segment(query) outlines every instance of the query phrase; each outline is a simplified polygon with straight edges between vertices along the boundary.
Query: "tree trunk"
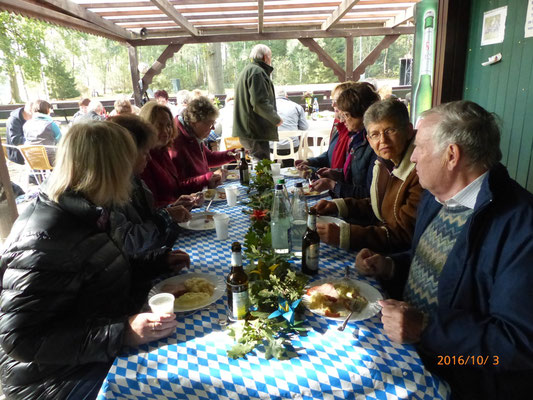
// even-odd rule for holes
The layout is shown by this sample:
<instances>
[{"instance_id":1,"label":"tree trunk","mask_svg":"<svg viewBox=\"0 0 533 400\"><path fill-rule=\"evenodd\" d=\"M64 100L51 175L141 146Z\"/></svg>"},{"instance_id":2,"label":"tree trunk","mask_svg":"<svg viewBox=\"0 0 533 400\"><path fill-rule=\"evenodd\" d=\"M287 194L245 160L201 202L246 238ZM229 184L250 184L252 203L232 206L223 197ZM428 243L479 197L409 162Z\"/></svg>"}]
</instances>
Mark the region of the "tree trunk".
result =
<instances>
[{"instance_id":1,"label":"tree trunk","mask_svg":"<svg viewBox=\"0 0 533 400\"><path fill-rule=\"evenodd\" d=\"M207 67L208 89L209 93L214 94L224 94L224 81L222 60L221 43L211 43L207 45Z\"/></svg>"},{"instance_id":2,"label":"tree trunk","mask_svg":"<svg viewBox=\"0 0 533 400\"><path fill-rule=\"evenodd\" d=\"M10 83L11 99L11 103L22 103L22 101L19 90L16 73L15 69L12 66L8 71L9 79Z\"/></svg>"}]
</instances>

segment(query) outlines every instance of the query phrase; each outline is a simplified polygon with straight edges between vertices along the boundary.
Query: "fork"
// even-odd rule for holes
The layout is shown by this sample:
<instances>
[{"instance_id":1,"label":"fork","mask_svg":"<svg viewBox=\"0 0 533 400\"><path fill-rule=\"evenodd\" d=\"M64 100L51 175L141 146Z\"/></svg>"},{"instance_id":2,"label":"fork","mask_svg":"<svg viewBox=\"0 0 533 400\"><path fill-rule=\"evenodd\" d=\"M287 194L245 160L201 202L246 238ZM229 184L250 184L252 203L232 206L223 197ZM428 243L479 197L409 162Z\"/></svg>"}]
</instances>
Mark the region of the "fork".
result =
<instances>
[{"instance_id":1,"label":"fork","mask_svg":"<svg viewBox=\"0 0 533 400\"><path fill-rule=\"evenodd\" d=\"M216 196L217 195L213 196L207 205L205 209L205 212L209 212L208 211L213 201Z\"/></svg>"}]
</instances>

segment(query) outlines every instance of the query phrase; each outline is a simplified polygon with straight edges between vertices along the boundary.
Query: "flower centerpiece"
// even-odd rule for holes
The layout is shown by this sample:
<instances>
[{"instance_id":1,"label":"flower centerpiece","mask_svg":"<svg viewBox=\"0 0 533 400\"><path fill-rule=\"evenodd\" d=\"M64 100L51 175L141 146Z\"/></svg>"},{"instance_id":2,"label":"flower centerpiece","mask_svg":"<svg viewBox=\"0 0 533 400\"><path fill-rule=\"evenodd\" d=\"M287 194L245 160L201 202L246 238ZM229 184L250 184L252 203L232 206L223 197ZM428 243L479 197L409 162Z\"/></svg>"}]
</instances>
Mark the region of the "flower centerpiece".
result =
<instances>
[{"instance_id":1,"label":"flower centerpiece","mask_svg":"<svg viewBox=\"0 0 533 400\"><path fill-rule=\"evenodd\" d=\"M257 163L255 177L251 180L249 192L250 201L248 205L251 209L244 211L250 215L251 224L244 240L245 249L244 254L249 262L247 273L249 277L249 292L251 307L251 317L242 324L237 324L230 327L230 336L235 337L236 343L228 352L228 356L235 358L245 357L245 355L256 348L263 348L267 359L274 357L280 359L288 358L293 353L289 353L290 335L305 332L302 326L303 320L297 316L303 314L300 302L308 277L293 269L288 261L290 255L281 255L274 252L271 245L270 218L273 196L272 192L273 184L268 159Z\"/></svg>"}]
</instances>

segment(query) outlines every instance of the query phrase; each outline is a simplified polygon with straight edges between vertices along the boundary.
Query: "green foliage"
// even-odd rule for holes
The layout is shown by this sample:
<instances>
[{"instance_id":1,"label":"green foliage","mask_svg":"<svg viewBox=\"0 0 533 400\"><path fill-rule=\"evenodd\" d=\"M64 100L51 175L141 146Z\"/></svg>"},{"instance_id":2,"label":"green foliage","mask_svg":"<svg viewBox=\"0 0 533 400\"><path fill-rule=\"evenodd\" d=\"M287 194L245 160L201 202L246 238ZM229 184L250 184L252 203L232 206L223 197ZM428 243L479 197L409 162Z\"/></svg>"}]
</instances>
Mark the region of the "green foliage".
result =
<instances>
[{"instance_id":1,"label":"green foliage","mask_svg":"<svg viewBox=\"0 0 533 400\"><path fill-rule=\"evenodd\" d=\"M50 93L51 97L58 99L63 99L72 98L80 96L80 92L76 88L76 84L74 76L70 72L66 70L64 63L57 57L54 56L49 59L48 64L45 68L46 76L47 74Z\"/></svg>"}]
</instances>

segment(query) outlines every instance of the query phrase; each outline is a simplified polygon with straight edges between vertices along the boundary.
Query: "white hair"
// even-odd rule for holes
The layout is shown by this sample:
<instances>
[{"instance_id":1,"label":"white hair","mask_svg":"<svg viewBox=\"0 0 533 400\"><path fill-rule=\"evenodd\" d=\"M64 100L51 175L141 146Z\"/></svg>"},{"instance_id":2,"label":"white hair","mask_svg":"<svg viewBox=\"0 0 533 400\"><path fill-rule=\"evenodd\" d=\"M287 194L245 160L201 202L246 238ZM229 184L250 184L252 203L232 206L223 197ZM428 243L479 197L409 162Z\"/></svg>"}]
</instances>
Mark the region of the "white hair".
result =
<instances>
[{"instance_id":1,"label":"white hair","mask_svg":"<svg viewBox=\"0 0 533 400\"><path fill-rule=\"evenodd\" d=\"M258 45L254 46L252 50L251 49L250 57L252 60L263 61L265 55L271 55L271 51L269 47L263 44L256 44Z\"/></svg>"},{"instance_id":2,"label":"white hair","mask_svg":"<svg viewBox=\"0 0 533 400\"><path fill-rule=\"evenodd\" d=\"M87 112L94 111L97 113L100 113L103 109L104 108L101 102L97 100L92 100L89 104L87 110L89 111Z\"/></svg>"},{"instance_id":3,"label":"white hair","mask_svg":"<svg viewBox=\"0 0 533 400\"><path fill-rule=\"evenodd\" d=\"M276 96L279 97L288 98L288 96L286 90L285 90L281 88L280 88L276 90Z\"/></svg>"}]
</instances>

